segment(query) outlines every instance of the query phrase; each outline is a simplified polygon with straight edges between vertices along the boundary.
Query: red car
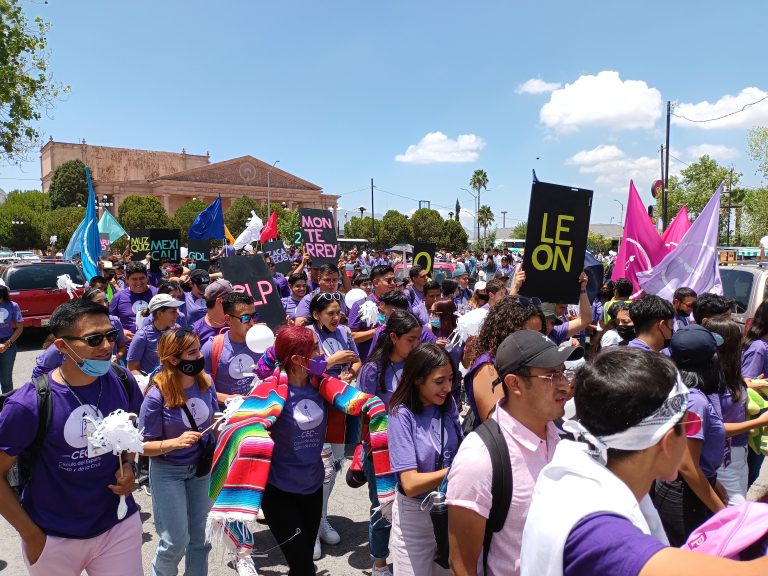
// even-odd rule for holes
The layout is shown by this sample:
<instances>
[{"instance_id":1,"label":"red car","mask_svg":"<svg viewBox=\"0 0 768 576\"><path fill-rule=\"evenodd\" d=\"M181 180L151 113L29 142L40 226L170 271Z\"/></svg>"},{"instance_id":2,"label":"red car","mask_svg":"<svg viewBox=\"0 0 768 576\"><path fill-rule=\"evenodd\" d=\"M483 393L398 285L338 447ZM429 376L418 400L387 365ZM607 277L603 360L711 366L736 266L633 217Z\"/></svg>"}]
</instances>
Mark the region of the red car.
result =
<instances>
[{"instance_id":1,"label":"red car","mask_svg":"<svg viewBox=\"0 0 768 576\"><path fill-rule=\"evenodd\" d=\"M67 273L75 284L83 285L85 281L81 271L74 263L65 261L38 261L36 262L13 262L0 266L0 277L8 287L10 299L18 304L23 315L25 327L44 327L48 326L51 314L57 306L71 298L66 290L57 287L57 278ZM83 291L81 287L75 291L75 297L81 296Z\"/></svg>"},{"instance_id":2,"label":"red car","mask_svg":"<svg viewBox=\"0 0 768 576\"><path fill-rule=\"evenodd\" d=\"M439 284L446 278L452 278L452 274L455 268L453 264L442 262L434 262L431 276L433 280ZM402 264L400 263L394 266L394 270L395 276L397 280L401 280L406 274ZM408 270L410 270L412 264L409 263Z\"/></svg>"}]
</instances>

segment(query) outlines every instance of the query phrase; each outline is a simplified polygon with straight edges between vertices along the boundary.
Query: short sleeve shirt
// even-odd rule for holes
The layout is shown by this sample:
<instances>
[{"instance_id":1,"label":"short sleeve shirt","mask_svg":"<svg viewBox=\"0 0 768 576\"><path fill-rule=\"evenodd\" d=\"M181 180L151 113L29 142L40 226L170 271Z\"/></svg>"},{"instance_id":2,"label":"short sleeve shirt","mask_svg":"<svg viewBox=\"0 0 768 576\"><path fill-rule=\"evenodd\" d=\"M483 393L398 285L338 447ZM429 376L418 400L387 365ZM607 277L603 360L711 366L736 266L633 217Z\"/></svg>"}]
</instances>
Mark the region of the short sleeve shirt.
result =
<instances>
[{"instance_id":1,"label":"short sleeve shirt","mask_svg":"<svg viewBox=\"0 0 768 576\"><path fill-rule=\"evenodd\" d=\"M0 340L8 339L11 336L18 325L23 323L23 317L19 306L16 302L10 301L0 303Z\"/></svg>"}]
</instances>

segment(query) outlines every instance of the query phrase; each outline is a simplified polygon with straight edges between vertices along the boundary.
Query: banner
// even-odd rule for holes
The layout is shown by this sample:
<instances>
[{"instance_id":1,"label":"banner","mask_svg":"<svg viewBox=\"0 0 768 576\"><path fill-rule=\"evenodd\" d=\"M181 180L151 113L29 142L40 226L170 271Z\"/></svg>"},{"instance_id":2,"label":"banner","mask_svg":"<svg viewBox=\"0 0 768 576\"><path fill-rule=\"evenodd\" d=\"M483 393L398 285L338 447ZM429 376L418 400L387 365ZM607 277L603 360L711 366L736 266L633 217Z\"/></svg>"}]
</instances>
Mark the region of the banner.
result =
<instances>
[{"instance_id":1,"label":"banner","mask_svg":"<svg viewBox=\"0 0 768 576\"><path fill-rule=\"evenodd\" d=\"M532 183L523 268L527 275L520 291L521 295L539 297L543 302L578 303L580 292L578 278L584 267L585 255L593 192L588 190L536 181Z\"/></svg>"},{"instance_id":2,"label":"banner","mask_svg":"<svg viewBox=\"0 0 768 576\"><path fill-rule=\"evenodd\" d=\"M99 233L100 242L101 246L101 257L104 258L109 257L110 253L110 237L109 233Z\"/></svg>"},{"instance_id":3,"label":"banner","mask_svg":"<svg viewBox=\"0 0 768 576\"><path fill-rule=\"evenodd\" d=\"M158 273L160 269L160 261L167 260L173 263L180 263L180 237L181 231L178 229L157 228L149 230L150 248L150 269Z\"/></svg>"},{"instance_id":4,"label":"banner","mask_svg":"<svg viewBox=\"0 0 768 576\"><path fill-rule=\"evenodd\" d=\"M219 262L224 278L231 282L235 291L243 292L253 297L258 315L258 321L266 323L273 329L286 322L286 315L281 299L262 256L258 255L244 255L222 258Z\"/></svg>"},{"instance_id":5,"label":"banner","mask_svg":"<svg viewBox=\"0 0 768 576\"><path fill-rule=\"evenodd\" d=\"M283 242L279 240L276 240L262 244L262 250L264 254L270 257L275 266L276 271L286 276L290 274L292 270L292 266L290 258L284 246Z\"/></svg>"},{"instance_id":6,"label":"banner","mask_svg":"<svg viewBox=\"0 0 768 576\"><path fill-rule=\"evenodd\" d=\"M310 256L313 267L327 263L338 264L339 257L336 230L332 213L326 210L299 208L300 220L305 248L305 252Z\"/></svg>"},{"instance_id":7,"label":"banner","mask_svg":"<svg viewBox=\"0 0 768 576\"><path fill-rule=\"evenodd\" d=\"M188 232L188 238L197 240L208 239L221 239L225 237L225 232L221 198L220 195L214 201L197 215Z\"/></svg>"},{"instance_id":8,"label":"banner","mask_svg":"<svg viewBox=\"0 0 768 576\"><path fill-rule=\"evenodd\" d=\"M422 267L430 275L434 266L435 250L435 244L421 243L416 243L414 246L413 266L418 265Z\"/></svg>"},{"instance_id":9,"label":"banner","mask_svg":"<svg viewBox=\"0 0 768 576\"><path fill-rule=\"evenodd\" d=\"M130 231L130 248L132 255L132 261L143 261L146 255L150 250L150 240L149 235L150 231L147 229L138 229Z\"/></svg>"},{"instance_id":10,"label":"banner","mask_svg":"<svg viewBox=\"0 0 768 576\"><path fill-rule=\"evenodd\" d=\"M187 257L195 260L197 268L202 269L207 271L210 265L210 239L198 240L190 239L188 243L188 253Z\"/></svg>"}]
</instances>

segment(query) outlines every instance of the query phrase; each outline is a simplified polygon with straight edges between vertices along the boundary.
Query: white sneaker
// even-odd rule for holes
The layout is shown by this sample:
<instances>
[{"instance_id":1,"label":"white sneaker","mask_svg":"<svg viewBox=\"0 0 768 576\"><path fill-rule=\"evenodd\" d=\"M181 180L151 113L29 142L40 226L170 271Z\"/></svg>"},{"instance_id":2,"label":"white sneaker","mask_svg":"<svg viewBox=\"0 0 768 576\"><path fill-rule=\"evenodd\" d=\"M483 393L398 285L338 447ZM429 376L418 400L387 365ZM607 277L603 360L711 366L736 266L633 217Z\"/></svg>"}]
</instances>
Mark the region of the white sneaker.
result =
<instances>
[{"instance_id":1,"label":"white sneaker","mask_svg":"<svg viewBox=\"0 0 768 576\"><path fill-rule=\"evenodd\" d=\"M238 557L236 564L236 569L239 576L259 576L252 559L250 556L245 557Z\"/></svg>"},{"instance_id":2,"label":"white sneaker","mask_svg":"<svg viewBox=\"0 0 768 576\"><path fill-rule=\"evenodd\" d=\"M313 560L318 560L321 558L322 554L319 533L318 534L314 545L313 556Z\"/></svg>"},{"instance_id":3,"label":"white sneaker","mask_svg":"<svg viewBox=\"0 0 768 576\"><path fill-rule=\"evenodd\" d=\"M340 542L341 538L337 531L331 526L327 518L323 517L320 522L319 529L319 537L326 543L332 545L338 544Z\"/></svg>"},{"instance_id":4,"label":"white sneaker","mask_svg":"<svg viewBox=\"0 0 768 576\"><path fill-rule=\"evenodd\" d=\"M378 567L374 564L371 571L371 576L393 576L388 566Z\"/></svg>"}]
</instances>

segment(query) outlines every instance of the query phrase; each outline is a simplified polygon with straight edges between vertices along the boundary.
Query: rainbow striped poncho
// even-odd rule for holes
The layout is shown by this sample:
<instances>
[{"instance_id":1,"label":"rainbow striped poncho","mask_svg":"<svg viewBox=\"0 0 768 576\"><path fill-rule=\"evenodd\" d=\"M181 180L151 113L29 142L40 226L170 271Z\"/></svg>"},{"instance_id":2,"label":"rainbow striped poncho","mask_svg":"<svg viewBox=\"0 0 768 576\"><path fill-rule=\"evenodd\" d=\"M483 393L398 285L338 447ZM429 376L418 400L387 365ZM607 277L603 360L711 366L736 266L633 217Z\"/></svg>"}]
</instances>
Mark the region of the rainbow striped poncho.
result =
<instances>
[{"instance_id":1,"label":"rainbow striped poncho","mask_svg":"<svg viewBox=\"0 0 768 576\"><path fill-rule=\"evenodd\" d=\"M210 497L215 500L208 517L206 536L208 541L225 536L235 548L249 548L252 539L245 529L249 524L255 522L269 474L274 445L268 430L279 418L288 395L287 374L277 369L274 374L259 384L245 399L237 411L231 416L219 437L214 455L209 492ZM388 419L385 406L379 398L362 392L340 380L326 375L322 378L313 378L310 383L318 389L320 394L332 407L329 412L326 443L344 443L346 414L363 416L363 438L371 449L379 501L382 507L391 506L395 496L396 476L390 469L387 434Z\"/></svg>"}]
</instances>

